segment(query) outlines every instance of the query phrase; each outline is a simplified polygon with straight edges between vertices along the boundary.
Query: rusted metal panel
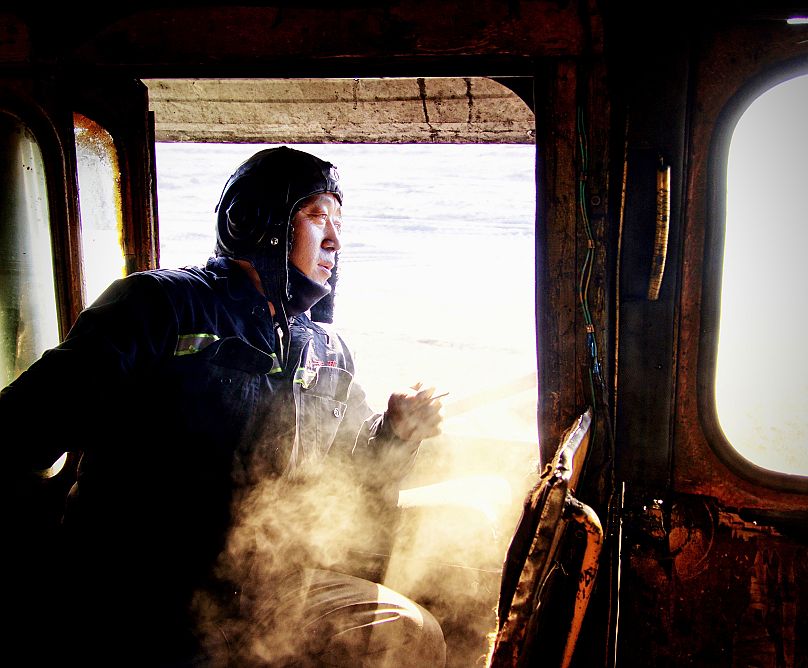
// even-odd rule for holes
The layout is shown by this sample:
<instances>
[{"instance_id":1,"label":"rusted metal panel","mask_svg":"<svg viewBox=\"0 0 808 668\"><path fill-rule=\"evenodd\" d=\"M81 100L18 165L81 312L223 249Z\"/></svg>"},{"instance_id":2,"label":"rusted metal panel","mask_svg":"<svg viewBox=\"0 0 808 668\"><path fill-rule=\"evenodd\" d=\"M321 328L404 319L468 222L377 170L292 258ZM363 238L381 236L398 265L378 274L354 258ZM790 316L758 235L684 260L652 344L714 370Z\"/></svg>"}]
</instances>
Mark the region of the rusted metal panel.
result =
<instances>
[{"instance_id":1,"label":"rusted metal panel","mask_svg":"<svg viewBox=\"0 0 808 668\"><path fill-rule=\"evenodd\" d=\"M18 16L10 13L0 12L0 62L21 62L30 57L30 39L28 27Z\"/></svg>"},{"instance_id":2,"label":"rusted metal panel","mask_svg":"<svg viewBox=\"0 0 808 668\"><path fill-rule=\"evenodd\" d=\"M677 496L668 511L650 501L627 515L621 594L620 627L623 632L618 650L618 665L687 666L785 668L808 665L808 639L805 634L806 619L800 613L808 603L808 547L771 528L727 510L708 497Z\"/></svg>"},{"instance_id":3,"label":"rusted metal panel","mask_svg":"<svg viewBox=\"0 0 808 668\"><path fill-rule=\"evenodd\" d=\"M204 6L203 2L192 8L163 8L143 9L121 16L120 12L108 12L106 25L76 45L69 55L81 62L95 63L148 64L192 63L215 65L261 61L267 59L375 57L410 58L420 56L449 56L474 55L511 56L566 55L580 53L585 35L577 3L542 0L460 2L422 3L413 0L385 3L348 3L348 6L296 3L292 6ZM96 22L104 20L104 12L99 10Z\"/></svg>"},{"instance_id":4,"label":"rusted metal panel","mask_svg":"<svg viewBox=\"0 0 808 668\"><path fill-rule=\"evenodd\" d=\"M266 143L349 143L353 142L412 143L427 141L437 143L535 143L535 118L527 104L508 88L487 78L441 78L326 79L147 79L150 105L156 116L157 141L228 141Z\"/></svg>"}]
</instances>

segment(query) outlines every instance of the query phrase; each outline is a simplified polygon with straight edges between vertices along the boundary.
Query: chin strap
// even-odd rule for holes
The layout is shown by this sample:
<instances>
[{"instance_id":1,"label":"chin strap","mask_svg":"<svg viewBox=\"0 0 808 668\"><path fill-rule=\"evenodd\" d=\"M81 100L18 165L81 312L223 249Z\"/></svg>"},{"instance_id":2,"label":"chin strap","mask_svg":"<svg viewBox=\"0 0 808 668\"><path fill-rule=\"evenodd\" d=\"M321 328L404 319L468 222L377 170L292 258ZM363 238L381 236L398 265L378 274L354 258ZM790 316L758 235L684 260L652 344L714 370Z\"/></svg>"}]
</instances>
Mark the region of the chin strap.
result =
<instances>
[{"instance_id":1,"label":"chin strap","mask_svg":"<svg viewBox=\"0 0 808 668\"><path fill-rule=\"evenodd\" d=\"M273 317L276 340L277 353L281 366L285 366L288 355L290 341L289 318L287 311L287 305L289 301L289 282L287 278L287 257L264 252L255 254L246 258L254 267L260 279L264 294L276 311Z\"/></svg>"},{"instance_id":2,"label":"chin strap","mask_svg":"<svg viewBox=\"0 0 808 668\"><path fill-rule=\"evenodd\" d=\"M286 366L291 341L289 321L293 317L308 310L331 292L331 285L317 283L304 274L293 265L286 266L286 257L282 262L277 258L263 256L249 258L260 278L264 293L275 309L273 320L277 344L277 355L282 366Z\"/></svg>"}]
</instances>

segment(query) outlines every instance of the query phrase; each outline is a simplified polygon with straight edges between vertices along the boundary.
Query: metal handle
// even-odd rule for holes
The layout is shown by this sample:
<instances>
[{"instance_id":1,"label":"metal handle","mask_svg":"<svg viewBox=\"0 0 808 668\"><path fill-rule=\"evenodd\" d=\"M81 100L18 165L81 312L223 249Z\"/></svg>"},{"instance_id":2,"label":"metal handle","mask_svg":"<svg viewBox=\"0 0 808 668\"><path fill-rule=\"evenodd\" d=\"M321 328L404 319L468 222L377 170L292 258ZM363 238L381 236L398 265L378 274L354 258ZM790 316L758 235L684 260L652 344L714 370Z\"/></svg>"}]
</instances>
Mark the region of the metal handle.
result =
<instances>
[{"instance_id":1,"label":"metal handle","mask_svg":"<svg viewBox=\"0 0 808 668\"><path fill-rule=\"evenodd\" d=\"M656 182L656 220L654 245L647 294L647 299L651 301L657 300L659 296L663 279L667 255L670 213L670 166L663 164L658 167Z\"/></svg>"}]
</instances>

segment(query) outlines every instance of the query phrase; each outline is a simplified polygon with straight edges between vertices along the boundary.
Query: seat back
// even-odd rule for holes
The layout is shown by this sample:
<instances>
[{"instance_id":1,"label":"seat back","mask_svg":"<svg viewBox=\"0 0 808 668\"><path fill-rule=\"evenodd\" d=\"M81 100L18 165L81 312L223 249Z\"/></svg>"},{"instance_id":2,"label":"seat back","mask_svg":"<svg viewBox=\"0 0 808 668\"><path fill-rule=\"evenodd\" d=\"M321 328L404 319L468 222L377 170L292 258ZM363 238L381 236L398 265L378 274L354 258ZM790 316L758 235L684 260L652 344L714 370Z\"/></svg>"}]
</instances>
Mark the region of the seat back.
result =
<instances>
[{"instance_id":1,"label":"seat back","mask_svg":"<svg viewBox=\"0 0 808 668\"><path fill-rule=\"evenodd\" d=\"M552 629L551 637L541 639L542 665L569 665L597 571L602 533L597 515L573 496L587 455L591 433L592 411L588 408L564 434L553 459L545 468L538 482L525 498L523 511L508 549L503 569L498 606L498 630L489 657L489 668L499 668L530 665L538 637L545 629ZM564 594L570 589L562 585L554 575L567 572L560 568L561 550L566 541L570 519L584 524L587 541L580 559L576 584L570 597ZM557 633L560 614L568 619L560 626L567 631L559 638ZM557 656L556 660L546 661L551 656Z\"/></svg>"}]
</instances>

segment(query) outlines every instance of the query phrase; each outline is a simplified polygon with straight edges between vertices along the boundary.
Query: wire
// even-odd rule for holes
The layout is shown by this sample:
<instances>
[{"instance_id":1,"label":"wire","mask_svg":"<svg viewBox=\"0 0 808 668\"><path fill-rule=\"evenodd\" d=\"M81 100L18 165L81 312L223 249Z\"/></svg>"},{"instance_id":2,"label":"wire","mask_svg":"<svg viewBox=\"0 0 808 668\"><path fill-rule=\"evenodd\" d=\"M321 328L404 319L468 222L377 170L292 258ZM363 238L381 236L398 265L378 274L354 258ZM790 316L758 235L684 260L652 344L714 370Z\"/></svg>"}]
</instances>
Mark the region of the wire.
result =
<instances>
[{"instance_id":1,"label":"wire","mask_svg":"<svg viewBox=\"0 0 808 668\"><path fill-rule=\"evenodd\" d=\"M583 108L578 105L577 112L577 130L580 164L578 184L578 210L586 237L587 246L578 283L578 298L582 313L586 330L586 337L590 366L588 370L589 382L589 389L591 393L593 409L597 409L599 404L603 403L609 440L613 447L613 436L609 410L608 393L602 371L595 329L589 303L589 290L593 272L596 245L589 216L587 204L587 190L589 159L588 138ZM598 401L598 388L602 401Z\"/></svg>"},{"instance_id":2,"label":"wire","mask_svg":"<svg viewBox=\"0 0 808 668\"><path fill-rule=\"evenodd\" d=\"M578 209L587 239L587 246L578 284L578 296L587 332L587 344L592 365L591 372L596 378L600 378L600 368L597 345L588 297L594 262L594 254L595 242L593 236L586 203L586 187L588 175L588 152L587 137L582 107L577 108L578 143L580 152L580 169L578 185ZM594 406L597 402L593 387L592 398Z\"/></svg>"}]
</instances>

